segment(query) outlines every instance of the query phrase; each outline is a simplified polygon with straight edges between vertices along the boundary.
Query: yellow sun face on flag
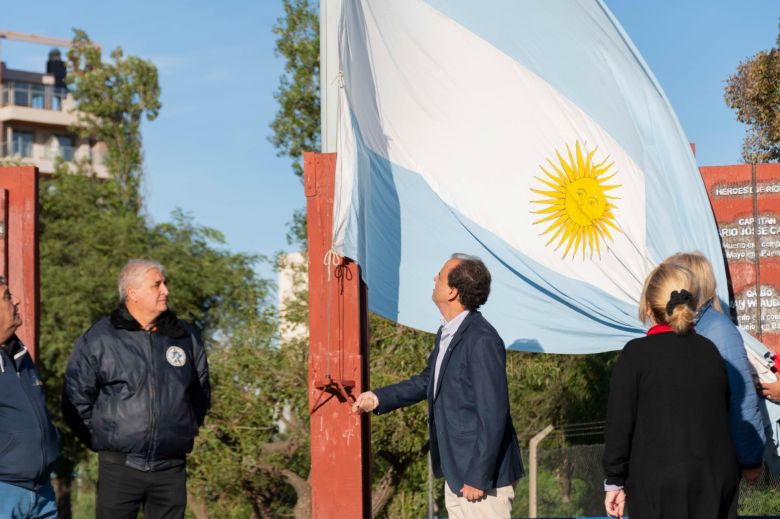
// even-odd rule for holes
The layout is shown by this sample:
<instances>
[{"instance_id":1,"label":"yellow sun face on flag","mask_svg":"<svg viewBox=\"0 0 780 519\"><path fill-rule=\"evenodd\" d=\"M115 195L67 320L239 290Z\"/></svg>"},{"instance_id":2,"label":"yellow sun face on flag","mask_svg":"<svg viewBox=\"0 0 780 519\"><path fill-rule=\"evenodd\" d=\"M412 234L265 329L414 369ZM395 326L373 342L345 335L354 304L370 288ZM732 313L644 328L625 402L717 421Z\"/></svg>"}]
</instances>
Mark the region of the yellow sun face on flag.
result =
<instances>
[{"instance_id":1,"label":"yellow sun face on flag","mask_svg":"<svg viewBox=\"0 0 780 519\"><path fill-rule=\"evenodd\" d=\"M619 232L613 211L617 207L610 201L620 199L606 193L621 186L605 184L617 174L609 170L615 162L607 163L609 157L604 158L600 163L594 164L594 156L597 150L588 151L587 144L576 141L574 155L567 144L567 159L556 149L557 164L548 158L549 169L540 164L540 168L547 178L534 177L546 187L531 190L546 198L532 201L532 203L546 206L531 213L545 216L533 222L534 225L547 225L541 235L553 233L545 245L549 245L557 239L555 250L559 249L565 244L563 259L572 251L572 259L579 250L584 260L587 252L592 259L594 251L601 258L601 241L606 239L613 240L609 228Z\"/></svg>"}]
</instances>

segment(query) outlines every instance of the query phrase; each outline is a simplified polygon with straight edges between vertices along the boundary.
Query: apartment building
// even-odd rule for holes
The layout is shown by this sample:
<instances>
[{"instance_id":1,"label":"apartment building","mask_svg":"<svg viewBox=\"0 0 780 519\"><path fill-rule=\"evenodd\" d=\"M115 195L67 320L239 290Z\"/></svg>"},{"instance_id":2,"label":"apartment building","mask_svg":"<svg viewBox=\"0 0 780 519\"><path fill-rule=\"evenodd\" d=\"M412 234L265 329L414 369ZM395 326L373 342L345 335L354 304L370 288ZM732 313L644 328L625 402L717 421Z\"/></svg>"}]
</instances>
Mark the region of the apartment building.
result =
<instances>
[{"instance_id":1,"label":"apartment building","mask_svg":"<svg viewBox=\"0 0 780 519\"><path fill-rule=\"evenodd\" d=\"M83 159L89 162L99 177L108 177L108 172L104 164L105 144L77 136L71 129L71 125L76 122L76 105L65 84L67 69L59 49L51 49L47 61L41 60L41 71L26 71L7 68L5 62L0 62L0 160L37 166L42 174L54 173L56 161L60 158L73 167L74 161Z\"/></svg>"}]
</instances>

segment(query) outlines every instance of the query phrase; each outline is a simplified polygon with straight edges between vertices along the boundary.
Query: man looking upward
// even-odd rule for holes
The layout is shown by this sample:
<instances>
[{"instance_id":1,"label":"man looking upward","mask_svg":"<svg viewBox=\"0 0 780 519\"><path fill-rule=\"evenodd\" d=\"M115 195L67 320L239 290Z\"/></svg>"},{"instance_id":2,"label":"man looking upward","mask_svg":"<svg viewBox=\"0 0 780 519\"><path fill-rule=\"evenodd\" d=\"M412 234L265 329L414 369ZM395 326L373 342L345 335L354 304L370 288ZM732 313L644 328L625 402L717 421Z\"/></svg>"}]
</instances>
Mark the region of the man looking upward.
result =
<instances>
[{"instance_id":1,"label":"man looking upward","mask_svg":"<svg viewBox=\"0 0 780 519\"><path fill-rule=\"evenodd\" d=\"M437 334L434 348L423 371L402 382L360 394L353 407L354 411L384 413L425 400L428 404L430 451L434 474L445 479L445 502L450 518L510 518L515 484L524 473L516 436L509 410L504 343L495 330L477 309L487 301L492 276L480 258L463 254L453 254L434 278L433 301L441 313L444 323Z\"/></svg>"}]
</instances>

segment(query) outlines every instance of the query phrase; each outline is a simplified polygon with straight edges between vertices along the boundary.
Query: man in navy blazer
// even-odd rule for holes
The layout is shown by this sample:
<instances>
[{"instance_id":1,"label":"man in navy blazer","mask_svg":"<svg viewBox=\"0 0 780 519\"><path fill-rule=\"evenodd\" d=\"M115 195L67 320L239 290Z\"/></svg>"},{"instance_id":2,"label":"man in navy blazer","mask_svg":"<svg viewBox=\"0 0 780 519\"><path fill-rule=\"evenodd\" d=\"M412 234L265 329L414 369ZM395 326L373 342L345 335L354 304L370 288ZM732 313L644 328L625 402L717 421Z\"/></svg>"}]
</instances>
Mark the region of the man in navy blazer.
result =
<instances>
[{"instance_id":1,"label":"man in navy blazer","mask_svg":"<svg viewBox=\"0 0 780 519\"><path fill-rule=\"evenodd\" d=\"M354 405L354 411L385 413L427 399L429 414L430 451L434 475L445 478L445 501L450 518L510 517L515 483L524 473L515 431L510 415L505 364L506 354L503 340L477 309L487 301L490 290L491 275L480 258L455 253L434 278L433 300L443 316L443 324L436 336L435 347L421 373L399 383L359 394Z\"/></svg>"}]
</instances>

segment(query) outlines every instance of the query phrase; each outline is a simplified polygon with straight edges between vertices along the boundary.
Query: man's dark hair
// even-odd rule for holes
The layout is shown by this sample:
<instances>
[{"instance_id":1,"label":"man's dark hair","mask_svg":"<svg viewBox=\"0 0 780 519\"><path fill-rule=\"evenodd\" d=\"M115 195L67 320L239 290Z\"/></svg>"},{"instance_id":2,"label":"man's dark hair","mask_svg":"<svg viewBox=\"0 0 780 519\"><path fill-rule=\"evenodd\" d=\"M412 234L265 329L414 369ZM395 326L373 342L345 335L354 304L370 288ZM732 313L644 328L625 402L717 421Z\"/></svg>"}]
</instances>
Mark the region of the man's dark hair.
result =
<instances>
[{"instance_id":1,"label":"man's dark hair","mask_svg":"<svg viewBox=\"0 0 780 519\"><path fill-rule=\"evenodd\" d=\"M456 259L460 261L448 274L448 286L457 289L461 304L467 309L472 311L476 310L486 302L490 293L491 275L484 263L477 257L459 253L452 254L452 259Z\"/></svg>"}]
</instances>

